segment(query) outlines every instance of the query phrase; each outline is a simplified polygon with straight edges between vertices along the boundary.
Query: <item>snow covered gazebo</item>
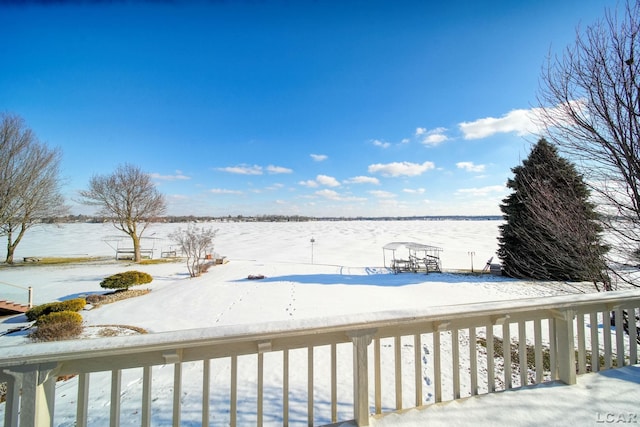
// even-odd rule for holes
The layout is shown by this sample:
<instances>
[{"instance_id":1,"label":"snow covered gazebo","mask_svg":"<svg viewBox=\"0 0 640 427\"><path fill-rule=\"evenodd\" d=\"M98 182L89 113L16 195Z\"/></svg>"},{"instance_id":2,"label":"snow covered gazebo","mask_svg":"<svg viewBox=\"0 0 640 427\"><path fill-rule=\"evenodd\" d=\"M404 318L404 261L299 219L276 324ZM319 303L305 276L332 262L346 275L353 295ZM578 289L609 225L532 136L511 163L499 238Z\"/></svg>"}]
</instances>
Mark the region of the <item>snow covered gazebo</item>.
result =
<instances>
[{"instance_id":1,"label":"snow covered gazebo","mask_svg":"<svg viewBox=\"0 0 640 427\"><path fill-rule=\"evenodd\" d=\"M390 268L396 273L407 271L416 272L423 272L427 273L435 271L440 272L441 270L440 254L443 250L442 248L414 242L392 242L383 246L383 254L384 266Z\"/></svg>"}]
</instances>

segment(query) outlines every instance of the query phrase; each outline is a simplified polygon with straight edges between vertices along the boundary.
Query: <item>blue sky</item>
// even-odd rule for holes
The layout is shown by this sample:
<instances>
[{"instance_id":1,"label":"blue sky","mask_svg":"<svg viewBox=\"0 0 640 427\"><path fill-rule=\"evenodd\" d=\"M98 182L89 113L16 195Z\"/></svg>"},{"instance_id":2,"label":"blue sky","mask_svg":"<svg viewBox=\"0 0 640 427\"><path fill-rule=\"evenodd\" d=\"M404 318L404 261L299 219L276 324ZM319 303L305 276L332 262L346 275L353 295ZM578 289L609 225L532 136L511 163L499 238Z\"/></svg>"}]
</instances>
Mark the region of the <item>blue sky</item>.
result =
<instances>
[{"instance_id":1,"label":"blue sky","mask_svg":"<svg viewBox=\"0 0 640 427\"><path fill-rule=\"evenodd\" d=\"M85 189L92 174L110 174L120 163L133 163L152 175L160 191L167 196L169 215L256 215L265 214L333 216L500 215L499 203L508 194L504 184L536 139L531 118L544 59L574 41L576 28L594 22L615 2L602 0L476 1L199 1L171 2L99 1L2 3L0 7L0 110L21 115L42 141L62 151L63 190L74 213L94 213L93 209L76 203L78 189Z\"/></svg>"}]
</instances>

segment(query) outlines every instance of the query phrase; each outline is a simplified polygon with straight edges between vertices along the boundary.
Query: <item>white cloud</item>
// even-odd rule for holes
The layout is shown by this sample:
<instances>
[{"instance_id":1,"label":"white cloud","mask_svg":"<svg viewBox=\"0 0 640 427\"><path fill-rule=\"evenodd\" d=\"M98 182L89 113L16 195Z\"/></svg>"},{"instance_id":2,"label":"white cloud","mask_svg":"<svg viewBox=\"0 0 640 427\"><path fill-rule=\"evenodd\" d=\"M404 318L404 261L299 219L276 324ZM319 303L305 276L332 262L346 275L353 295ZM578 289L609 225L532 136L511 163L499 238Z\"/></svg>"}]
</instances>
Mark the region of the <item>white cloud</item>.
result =
<instances>
[{"instance_id":1,"label":"white cloud","mask_svg":"<svg viewBox=\"0 0 640 427\"><path fill-rule=\"evenodd\" d=\"M416 189L403 189L402 191L406 193L413 194L423 194L427 191L423 188L420 188Z\"/></svg>"},{"instance_id":2,"label":"white cloud","mask_svg":"<svg viewBox=\"0 0 640 427\"><path fill-rule=\"evenodd\" d=\"M284 185L279 183L276 183L272 185L265 188L267 190L273 191L278 190L284 187Z\"/></svg>"},{"instance_id":3,"label":"white cloud","mask_svg":"<svg viewBox=\"0 0 640 427\"><path fill-rule=\"evenodd\" d=\"M267 167L267 171L271 174L284 174L293 173L292 169L276 166L270 165Z\"/></svg>"},{"instance_id":4,"label":"white cloud","mask_svg":"<svg viewBox=\"0 0 640 427\"><path fill-rule=\"evenodd\" d=\"M263 172L262 167L257 165L252 166L242 165L237 166L220 168L216 169L221 171L235 174L248 175L261 175Z\"/></svg>"},{"instance_id":5,"label":"white cloud","mask_svg":"<svg viewBox=\"0 0 640 427\"><path fill-rule=\"evenodd\" d=\"M387 191L377 190L373 190L368 193L378 198L380 198L387 199L396 197L397 196L393 193Z\"/></svg>"},{"instance_id":6,"label":"white cloud","mask_svg":"<svg viewBox=\"0 0 640 427\"><path fill-rule=\"evenodd\" d=\"M319 162L326 160L328 157L327 155L319 154L310 154L311 157L314 161Z\"/></svg>"},{"instance_id":7,"label":"white cloud","mask_svg":"<svg viewBox=\"0 0 640 427\"><path fill-rule=\"evenodd\" d=\"M331 200L339 200L341 199L339 193L335 192L337 191L327 189L323 189L316 192L317 195Z\"/></svg>"},{"instance_id":8,"label":"white cloud","mask_svg":"<svg viewBox=\"0 0 640 427\"><path fill-rule=\"evenodd\" d=\"M503 185L493 185L495 186L490 186L475 188L460 189L456 191L456 195L469 195L477 197L487 196L493 193L504 193L507 188Z\"/></svg>"},{"instance_id":9,"label":"white cloud","mask_svg":"<svg viewBox=\"0 0 640 427\"><path fill-rule=\"evenodd\" d=\"M300 185L311 188L315 188L319 186L319 184L314 180L307 180L305 181L300 181L299 184Z\"/></svg>"},{"instance_id":10,"label":"white cloud","mask_svg":"<svg viewBox=\"0 0 640 427\"><path fill-rule=\"evenodd\" d=\"M515 133L520 136L539 132L539 128L536 124L540 111L537 107L532 109L517 109L511 111L500 118L489 117L480 119L470 122L463 122L458 125L466 140L486 138L497 133Z\"/></svg>"},{"instance_id":11,"label":"white cloud","mask_svg":"<svg viewBox=\"0 0 640 427\"><path fill-rule=\"evenodd\" d=\"M388 142L375 139L372 142L373 145L376 146L383 148L388 148L391 144Z\"/></svg>"},{"instance_id":12,"label":"white cloud","mask_svg":"<svg viewBox=\"0 0 640 427\"><path fill-rule=\"evenodd\" d=\"M234 194L236 195L243 194L242 191L234 190L223 189L215 188L217 189L212 189L208 191L214 194Z\"/></svg>"},{"instance_id":13,"label":"white cloud","mask_svg":"<svg viewBox=\"0 0 640 427\"><path fill-rule=\"evenodd\" d=\"M332 187L340 186L340 182L333 177L324 175L318 175L316 178L316 182L322 185Z\"/></svg>"},{"instance_id":14,"label":"white cloud","mask_svg":"<svg viewBox=\"0 0 640 427\"><path fill-rule=\"evenodd\" d=\"M433 162L427 161L421 164L406 162L396 162L385 164L373 164L368 167L369 173L380 173L384 176L396 177L401 176L416 176L420 175L426 171L434 168L435 166Z\"/></svg>"},{"instance_id":15,"label":"white cloud","mask_svg":"<svg viewBox=\"0 0 640 427\"><path fill-rule=\"evenodd\" d=\"M344 202L361 202L366 201L366 198L359 197L353 196L346 196L339 193L333 190L328 189L324 189L315 192L316 195L330 200Z\"/></svg>"},{"instance_id":16,"label":"white cloud","mask_svg":"<svg viewBox=\"0 0 640 427\"><path fill-rule=\"evenodd\" d=\"M349 179L345 181L345 183L354 184L372 184L379 185L380 183L378 179L374 177L362 176L357 176Z\"/></svg>"},{"instance_id":17,"label":"white cloud","mask_svg":"<svg viewBox=\"0 0 640 427\"><path fill-rule=\"evenodd\" d=\"M153 173L149 174L152 179L166 181L187 180L192 179L188 176L184 175L181 171L177 170L175 175L162 175L158 173Z\"/></svg>"},{"instance_id":18,"label":"white cloud","mask_svg":"<svg viewBox=\"0 0 640 427\"><path fill-rule=\"evenodd\" d=\"M483 172L485 169L485 165L476 165L472 162L468 162L467 161L463 162L460 162L456 163L457 168L465 170L469 172Z\"/></svg>"},{"instance_id":19,"label":"white cloud","mask_svg":"<svg viewBox=\"0 0 640 427\"><path fill-rule=\"evenodd\" d=\"M436 146L450 139L444 133L448 130L444 127L440 127L430 130L420 127L416 129L415 136L421 138L421 143L428 146Z\"/></svg>"}]
</instances>

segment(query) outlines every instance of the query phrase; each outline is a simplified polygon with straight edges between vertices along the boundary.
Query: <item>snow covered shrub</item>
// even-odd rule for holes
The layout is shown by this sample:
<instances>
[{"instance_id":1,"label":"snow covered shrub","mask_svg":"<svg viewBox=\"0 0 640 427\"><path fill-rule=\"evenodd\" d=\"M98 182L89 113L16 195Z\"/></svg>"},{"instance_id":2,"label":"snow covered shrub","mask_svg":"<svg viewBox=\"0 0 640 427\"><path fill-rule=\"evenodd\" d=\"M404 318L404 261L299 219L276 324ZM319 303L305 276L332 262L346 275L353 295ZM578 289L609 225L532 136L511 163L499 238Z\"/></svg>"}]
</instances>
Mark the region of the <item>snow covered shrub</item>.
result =
<instances>
[{"instance_id":1,"label":"snow covered shrub","mask_svg":"<svg viewBox=\"0 0 640 427\"><path fill-rule=\"evenodd\" d=\"M48 303L39 305L32 308L25 313L26 316L29 321L34 321L45 315L55 312L70 311L77 312L83 309L86 304L86 300L83 298L78 298L74 299L64 301Z\"/></svg>"},{"instance_id":2,"label":"snow covered shrub","mask_svg":"<svg viewBox=\"0 0 640 427\"><path fill-rule=\"evenodd\" d=\"M149 283L153 280L152 276L146 273L137 271L127 271L122 273L118 273L103 279L100 285L102 288L111 289L127 289L131 286Z\"/></svg>"},{"instance_id":3,"label":"snow covered shrub","mask_svg":"<svg viewBox=\"0 0 640 427\"><path fill-rule=\"evenodd\" d=\"M82 324L82 316L78 313L74 311L61 311L59 312L53 312L49 314L39 317L35 325L39 327L46 325L55 323L68 322Z\"/></svg>"},{"instance_id":4,"label":"snow covered shrub","mask_svg":"<svg viewBox=\"0 0 640 427\"><path fill-rule=\"evenodd\" d=\"M39 317L36 324L37 329L28 335L30 339L37 342L56 341L72 339L78 336L82 333L82 317L79 313L72 311L55 312Z\"/></svg>"}]
</instances>

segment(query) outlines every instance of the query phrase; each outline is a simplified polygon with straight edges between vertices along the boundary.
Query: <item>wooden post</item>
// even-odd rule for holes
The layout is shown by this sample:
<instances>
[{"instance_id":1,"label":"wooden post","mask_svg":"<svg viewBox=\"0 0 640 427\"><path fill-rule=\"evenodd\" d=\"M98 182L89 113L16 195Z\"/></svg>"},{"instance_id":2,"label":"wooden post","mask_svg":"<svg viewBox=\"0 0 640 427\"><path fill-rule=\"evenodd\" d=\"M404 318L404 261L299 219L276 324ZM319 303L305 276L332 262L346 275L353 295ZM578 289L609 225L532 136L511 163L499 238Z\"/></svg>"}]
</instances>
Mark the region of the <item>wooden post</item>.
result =
<instances>
[{"instance_id":1,"label":"wooden post","mask_svg":"<svg viewBox=\"0 0 640 427\"><path fill-rule=\"evenodd\" d=\"M21 366L4 372L3 377L12 377L7 396L7 404L5 414L5 426L14 426L21 425L39 427L51 426L53 422L56 375L53 373L58 363L52 362L42 364ZM14 410L19 406L19 412ZM21 392L19 400L17 394ZM21 390L16 390L21 386Z\"/></svg>"},{"instance_id":2,"label":"wooden post","mask_svg":"<svg viewBox=\"0 0 640 427\"><path fill-rule=\"evenodd\" d=\"M576 314L574 310L564 310L554 312L555 324L556 350L557 354L556 360L558 367L558 379L566 384L571 385L576 384L575 350L574 341L574 329L573 320Z\"/></svg>"},{"instance_id":3,"label":"wooden post","mask_svg":"<svg viewBox=\"0 0 640 427\"><path fill-rule=\"evenodd\" d=\"M368 346L372 341L373 337L377 329L350 331L347 334L354 344L353 360L354 402L354 416L357 427L369 426L368 378Z\"/></svg>"}]
</instances>

